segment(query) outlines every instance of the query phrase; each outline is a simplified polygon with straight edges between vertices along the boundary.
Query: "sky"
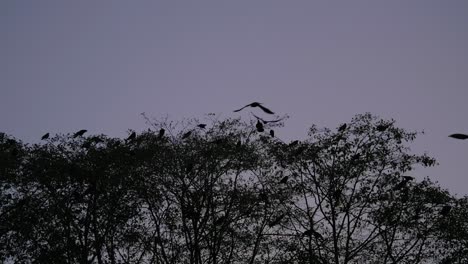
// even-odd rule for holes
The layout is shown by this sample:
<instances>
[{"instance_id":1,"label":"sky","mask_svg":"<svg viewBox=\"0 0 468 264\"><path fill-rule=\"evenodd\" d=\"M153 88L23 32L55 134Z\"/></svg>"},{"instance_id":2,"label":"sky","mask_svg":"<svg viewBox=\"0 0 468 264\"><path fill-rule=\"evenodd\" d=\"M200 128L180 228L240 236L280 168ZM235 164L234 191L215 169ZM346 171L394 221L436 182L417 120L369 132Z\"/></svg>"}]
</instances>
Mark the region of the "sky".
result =
<instances>
[{"instance_id":1,"label":"sky","mask_svg":"<svg viewBox=\"0 0 468 264\"><path fill-rule=\"evenodd\" d=\"M141 131L148 128L140 114L144 112L150 117L178 120L215 113L223 117L249 117L249 111L239 114L231 111L251 102L259 101L279 114L291 116L276 134L285 139L304 139L310 125L335 128L355 115L370 112L383 118L396 120L398 126L409 130L426 131L410 145L414 153L427 153L437 159L440 165L434 168L419 169L413 173L419 180L427 176L458 196L468 195L468 142L448 138L451 133L468 133L468 1L398 0L387 1L363 0L344 1L272 0L200 1L164 0L159 1L95 0L66 1L58 0L0 0L0 130L26 142L37 143L44 133L72 133L80 129L88 129L89 133L125 137L130 129Z\"/></svg>"}]
</instances>

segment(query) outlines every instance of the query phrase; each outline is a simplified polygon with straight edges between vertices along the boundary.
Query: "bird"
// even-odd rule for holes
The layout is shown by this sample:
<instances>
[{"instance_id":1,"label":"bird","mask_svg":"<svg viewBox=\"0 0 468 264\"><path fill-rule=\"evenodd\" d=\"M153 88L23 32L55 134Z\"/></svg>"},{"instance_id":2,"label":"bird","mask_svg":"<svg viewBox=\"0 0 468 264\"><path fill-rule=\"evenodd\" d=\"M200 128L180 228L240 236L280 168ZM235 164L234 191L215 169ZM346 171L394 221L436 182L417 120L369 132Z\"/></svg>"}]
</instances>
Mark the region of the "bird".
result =
<instances>
[{"instance_id":1,"label":"bird","mask_svg":"<svg viewBox=\"0 0 468 264\"><path fill-rule=\"evenodd\" d=\"M43 140L48 139L50 134L48 133L44 134L41 138L41 140Z\"/></svg>"},{"instance_id":2,"label":"bird","mask_svg":"<svg viewBox=\"0 0 468 264\"><path fill-rule=\"evenodd\" d=\"M258 120L256 126L257 131L260 132L264 132L264 127L262 123Z\"/></svg>"},{"instance_id":3,"label":"bird","mask_svg":"<svg viewBox=\"0 0 468 264\"><path fill-rule=\"evenodd\" d=\"M312 235L316 237L317 238L323 239L323 236L319 233L312 229L310 229L308 230L304 232L303 231L302 237L306 236L310 236Z\"/></svg>"},{"instance_id":4,"label":"bird","mask_svg":"<svg viewBox=\"0 0 468 264\"><path fill-rule=\"evenodd\" d=\"M376 127L377 131L382 132L386 130L386 129L390 127L391 124L380 124L382 125L377 125Z\"/></svg>"},{"instance_id":5,"label":"bird","mask_svg":"<svg viewBox=\"0 0 468 264\"><path fill-rule=\"evenodd\" d=\"M75 138L79 136L83 136L87 131L88 130L83 129L78 131L73 135L73 138Z\"/></svg>"},{"instance_id":6,"label":"bird","mask_svg":"<svg viewBox=\"0 0 468 264\"><path fill-rule=\"evenodd\" d=\"M275 137L275 133L274 130L270 130L269 134L270 134L271 137Z\"/></svg>"},{"instance_id":7,"label":"bird","mask_svg":"<svg viewBox=\"0 0 468 264\"><path fill-rule=\"evenodd\" d=\"M272 221L268 223L269 228L270 227L274 227L272 226L278 225L285 216L284 212L283 214L282 214L277 217Z\"/></svg>"},{"instance_id":8,"label":"bird","mask_svg":"<svg viewBox=\"0 0 468 264\"><path fill-rule=\"evenodd\" d=\"M258 107L264 111L266 113L270 114L274 114L274 112L273 112L269 109L263 106L262 105L262 104L258 102L254 102L252 103L247 105L237 110L234 110L234 112L238 112L242 110L247 107Z\"/></svg>"},{"instance_id":9,"label":"bird","mask_svg":"<svg viewBox=\"0 0 468 264\"><path fill-rule=\"evenodd\" d=\"M404 180L402 181L393 188L393 190L399 190L405 187L406 187L407 182L409 181L406 180Z\"/></svg>"},{"instance_id":10,"label":"bird","mask_svg":"<svg viewBox=\"0 0 468 264\"><path fill-rule=\"evenodd\" d=\"M463 140L468 139L468 135L464 134L456 133L457 134L452 134L448 136L454 138L456 139L460 139Z\"/></svg>"},{"instance_id":11,"label":"bird","mask_svg":"<svg viewBox=\"0 0 468 264\"><path fill-rule=\"evenodd\" d=\"M403 180L407 182L410 181L414 180L414 177L410 176L402 176L403 179L405 179Z\"/></svg>"},{"instance_id":12,"label":"bird","mask_svg":"<svg viewBox=\"0 0 468 264\"><path fill-rule=\"evenodd\" d=\"M204 129L206 126L206 124L199 124L196 126L202 129Z\"/></svg>"},{"instance_id":13,"label":"bird","mask_svg":"<svg viewBox=\"0 0 468 264\"><path fill-rule=\"evenodd\" d=\"M444 207L443 205L441 212L440 210L440 215L445 216L447 216L450 212L452 207L449 205L445 205Z\"/></svg>"},{"instance_id":14,"label":"bird","mask_svg":"<svg viewBox=\"0 0 468 264\"><path fill-rule=\"evenodd\" d=\"M288 180L288 178L290 177L286 176L282 178L279 183L282 184L286 184Z\"/></svg>"},{"instance_id":15,"label":"bird","mask_svg":"<svg viewBox=\"0 0 468 264\"><path fill-rule=\"evenodd\" d=\"M165 131L162 127L159 131L159 138L162 138L164 136L165 132Z\"/></svg>"},{"instance_id":16,"label":"bird","mask_svg":"<svg viewBox=\"0 0 468 264\"><path fill-rule=\"evenodd\" d=\"M129 141L134 140L136 137L136 132L133 132L128 136L127 141Z\"/></svg>"},{"instance_id":17,"label":"bird","mask_svg":"<svg viewBox=\"0 0 468 264\"><path fill-rule=\"evenodd\" d=\"M252 113L251 113L254 117L263 122L264 124L273 123L279 122L283 120L284 118L279 119L275 120L265 120L259 117Z\"/></svg>"},{"instance_id":18,"label":"bird","mask_svg":"<svg viewBox=\"0 0 468 264\"><path fill-rule=\"evenodd\" d=\"M294 146L298 144L300 142L297 140L292 141L289 145L290 146Z\"/></svg>"},{"instance_id":19,"label":"bird","mask_svg":"<svg viewBox=\"0 0 468 264\"><path fill-rule=\"evenodd\" d=\"M219 225L223 223L225 221L226 217L227 216L221 216L221 217L217 219L214 223L215 225Z\"/></svg>"},{"instance_id":20,"label":"bird","mask_svg":"<svg viewBox=\"0 0 468 264\"><path fill-rule=\"evenodd\" d=\"M184 135L183 133L182 139L186 139L187 138L191 135L192 131L190 131L186 132Z\"/></svg>"},{"instance_id":21,"label":"bird","mask_svg":"<svg viewBox=\"0 0 468 264\"><path fill-rule=\"evenodd\" d=\"M339 127L338 130L339 132L343 132L345 129L346 131L347 125L345 122L344 124Z\"/></svg>"}]
</instances>

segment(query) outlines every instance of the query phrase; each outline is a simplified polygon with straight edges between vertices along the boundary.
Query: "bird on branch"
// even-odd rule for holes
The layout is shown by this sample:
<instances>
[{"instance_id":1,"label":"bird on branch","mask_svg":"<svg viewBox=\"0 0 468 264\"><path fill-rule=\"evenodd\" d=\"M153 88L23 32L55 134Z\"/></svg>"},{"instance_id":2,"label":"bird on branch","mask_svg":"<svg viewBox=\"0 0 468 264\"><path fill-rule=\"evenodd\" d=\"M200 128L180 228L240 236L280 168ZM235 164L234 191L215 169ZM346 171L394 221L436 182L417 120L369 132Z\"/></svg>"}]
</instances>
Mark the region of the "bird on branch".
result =
<instances>
[{"instance_id":1,"label":"bird on branch","mask_svg":"<svg viewBox=\"0 0 468 264\"><path fill-rule=\"evenodd\" d=\"M41 140L43 140L48 139L50 134L48 133L44 134L41 138Z\"/></svg>"},{"instance_id":2,"label":"bird on branch","mask_svg":"<svg viewBox=\"0 0 468 264\"><path fill-rule=\"evenodd\" d=\"M80 137L78 136L82 136L88 131L84 129L83 129L81 130L80 130L73 135L73 138Z\"/></svg>"}]
</instances>

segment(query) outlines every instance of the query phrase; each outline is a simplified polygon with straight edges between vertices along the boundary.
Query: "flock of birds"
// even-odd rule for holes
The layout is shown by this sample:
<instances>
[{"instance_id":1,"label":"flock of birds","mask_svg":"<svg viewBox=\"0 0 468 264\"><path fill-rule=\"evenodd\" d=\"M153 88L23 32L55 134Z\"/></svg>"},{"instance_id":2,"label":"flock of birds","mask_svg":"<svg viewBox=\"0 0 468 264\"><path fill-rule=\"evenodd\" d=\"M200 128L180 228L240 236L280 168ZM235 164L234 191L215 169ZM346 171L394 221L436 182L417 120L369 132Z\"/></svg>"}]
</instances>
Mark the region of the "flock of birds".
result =
<instances>
[{"instance_id":1,"label":"flock of birds","mask_svg":"<svg viewBox=\"0 0 468 264\"><path fill-rule=\"evenodd\" d=\"M259 117L252 113L252 115L258 120L255 126L257 131L261 133L265 131L264 125L270 123L274 123L282 121L282 119L272 120L266 120ZM239 112L248 107L261 109L264 113L272 115L275 113L257 101L244 106L239 109L233 111L235 112ZM403 180L392 189L395 190L399 190L405 187L408 182L414 180L414 177L408 176L402 176ZM302 237L306 236L310 237L313 236L318 239L323 239L322 235L312 228L302 233ZM287 214L282 214L270 221L268 225L271 227L278 225ZM450 205L444 205L439 213L441 216L448 216L452 208ZM462 140L468 139L468 135L459 133L448 135L452 138ZM73 138L82 137L88 130L85 129L81 129L73 134ZM377 131L385 131L391 124L387 125L379 125L376 127ZM130 142L136 138L136 132L133 132L125 139ZM278 182L281 184L287 184L289 176L285 176ZM192 131L188 131L182 135L182 139L186 139L191 135ZM338 128L338 132L342 132L346 130L347 126L348 125L344 124ZM160 139L164 136L165 130L161 128L158 135ZM41 140L45 140L49 138L50 134L46 133L41 138ZM198 124L197 127L201 129L205 128L207 124ZM270 129L269 133L271 137L275 137L274 131ZM299 141L295 140L289 145L296 145ZM220 222L220 219L216 220Z\"/></svg>"}]
</instances>

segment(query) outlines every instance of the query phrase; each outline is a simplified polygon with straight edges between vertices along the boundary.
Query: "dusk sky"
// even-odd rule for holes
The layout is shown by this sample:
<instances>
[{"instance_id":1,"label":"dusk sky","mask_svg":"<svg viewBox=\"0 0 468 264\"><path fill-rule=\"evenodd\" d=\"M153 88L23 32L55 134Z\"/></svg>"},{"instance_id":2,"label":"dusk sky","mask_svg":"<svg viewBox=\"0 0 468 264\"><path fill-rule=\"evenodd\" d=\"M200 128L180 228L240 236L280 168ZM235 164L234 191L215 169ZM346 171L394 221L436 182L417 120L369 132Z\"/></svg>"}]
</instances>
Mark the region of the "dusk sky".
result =
<instances>
[{"instance_id":1,"label":"dusk sky","mask_svg":"<svg viewBox=\"0 0 468 264\"><path fill-rule=\"evenodd\" d=\"M140 132L148 127L139 113L145 112L149 117L163 117L167 115L173 120L195 117L202 118L210 111L224 117L249 117L249 111L237 113L231 111L253 101L259 101L279 114L291 115L283 128L275 132L279 137L288 140L295 138L304 139L311 124L334 128L358 114L370 112L381 117L395 119L398 126L410 130L426 131L411 146L414 153L426 152L440 161L438 167L418 170L413 174L419 179L428 176L459 196L468 194L468 142L449 138L451 133L468 133L468 0L316 1L271 0L191 1L100 1L2 0L0 6L0 130L29 143L37 143L44 133L70 133L87 128L91 134L103 133L111 136L125 137L129 128Z\"/></svg>"}]
</instances>

